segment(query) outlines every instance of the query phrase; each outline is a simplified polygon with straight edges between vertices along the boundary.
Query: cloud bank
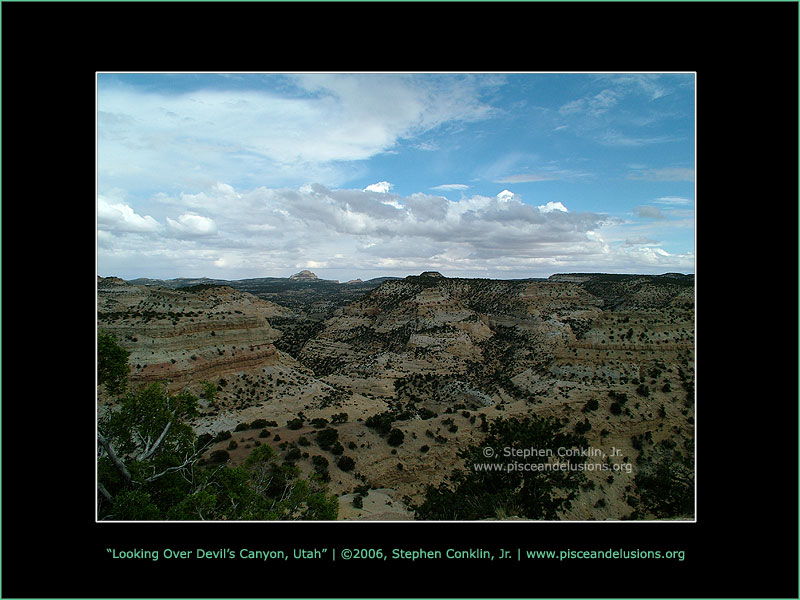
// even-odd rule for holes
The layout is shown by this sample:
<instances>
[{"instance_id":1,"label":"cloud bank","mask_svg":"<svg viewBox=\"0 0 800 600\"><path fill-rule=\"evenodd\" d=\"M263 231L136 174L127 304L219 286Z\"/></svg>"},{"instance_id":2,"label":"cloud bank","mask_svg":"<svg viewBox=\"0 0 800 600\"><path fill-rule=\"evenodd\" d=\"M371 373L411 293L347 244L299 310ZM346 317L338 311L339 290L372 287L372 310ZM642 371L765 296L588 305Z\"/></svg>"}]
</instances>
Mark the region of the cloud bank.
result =
<instances>
[{"instance_id":1,"label":"cloud bank","mask_svg":"<svg viewBox=\"0 0 800 600\"><path fill-rule=\"evenodd\" d=\"M634 270L663 265L675 268L692 263L692 256L675 256L629 239L614 246L603 240L603 228L621 222L606 215L588 212L571 212L560 202L531 207L509 189L491 197L476 195L453 201L441 196L419 193L406 197L391 193L386 185L376 190L331 189L318 183L296 188L260 188L240 191L218 182L199 194L160 195L158 201L168 214L163 224L151 217L138 215L124 205L103 203L98 208L98 239L104 249L99 267L124 277L143 256L158 253L174 276L215 276L228 278L288 275L302 268L312 268L349 278L388 275L402 276L433 267L452 276L527 277L582 268L614 270L627 265Z\"/></svg>"}]
</instances>

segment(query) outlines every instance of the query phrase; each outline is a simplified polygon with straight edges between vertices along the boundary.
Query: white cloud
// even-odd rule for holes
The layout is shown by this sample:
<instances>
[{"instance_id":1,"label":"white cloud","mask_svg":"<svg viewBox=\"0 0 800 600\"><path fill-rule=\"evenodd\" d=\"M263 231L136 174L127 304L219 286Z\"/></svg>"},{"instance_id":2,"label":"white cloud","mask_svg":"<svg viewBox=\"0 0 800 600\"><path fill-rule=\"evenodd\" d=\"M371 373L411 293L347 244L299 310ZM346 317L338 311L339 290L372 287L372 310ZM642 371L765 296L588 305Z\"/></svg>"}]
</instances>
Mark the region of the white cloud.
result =
<instances>
[{"instance_id":1,"label":"white cloud","mask_svg":"<svg viewBox=\"0 0 800 600\"><path fill-rule=\"evenodd\" d=\"M464 190L469 189L469 186L464 184L442 184L429 189L440 191L445 191Z\"/></svg>"},{"instance_id":2,"label":"white cloud","mask_svg":"<svg viewBox=\"0 0 800 600\"><path fill-rule=\"evenodd\" d=\"M540 212L545 213L549 213L555 211L568 212L568 209L560 202L548 202L544 205L541 205L537 207Z\"/></svg>"},{"instance_id":3,"label":"white cloud","mask_svg":"<svg viewBox=\"0 0 800 600\"><path fill-rule=\"evenodd\" d=\"M159 231L161 227L153 217L149 216L140 216L128 205L122 202L116 203L110 203L103 196L99 196L97 206L97 221L99 229L109 231L137 233L151 233Z\"/></svg>"},{"instance_id":4,"label":"white cloud","mask_svg":"<svg viewBox=\"0 0 800 600\"><path fill-rule=\"evenodd\" d=\"M394 185L386 181L382 181L377 183L369 185L363 190L368 191L380 193L387 193Z\"/></svg>"},{"instance_id":5,"label":"white cloud","mask_svg":"<svg viewBox=\"0 0 800 600\"><path fill-rule=\"evenodd\" d=\"M186 213L179 216L177 221L169 218L166 219L168 228L177 237L183 237L192 238L213 236L217 234L217 226L213 219L192 213Z\"/></svg>"},{"instance_id":6,"label":"white cloud","mask_svg":"<svg viewBox=\"0 0 800 600\"><path fill-rule=\"evenodd\" d=\"M628 179L651 181L683 181L692 182L695 178L695 170L692 168L669 167L667 168L639 170L633 172L628 175Z\"/></svg>"},{"instance_id":7,"label":"white cloud","mask_svg":"<svg viewBox=\"0 0 800 600\"><path fill-rule=\"evenodd\" d=\"M688 205L691 201L686 198L668 196L670 197L661 197L653 201L656 203L666 205L677 206Z\"/></svg>"},{"instance_id":8,"label":"white cloud","mask_svg":"<svg viewBox=\"0 0 800 600\"><path fill-rule=\"evenodd\" d=\"M515 195L514 193L506 189L504 189L504 190L497 194L497 198L503 201L507 201L512 200L514 199Z\"/></svg>"},{"instance_id":9,"label":"white cloud","mask_svg":"<svg viewBox=\"0 0 800 600\"><path fill-rule=\"evenodd\" d=\"M397 143L450 123L477 121L492 116L492 109L479 100L480 83L470 78L442 75L419 76L367 74L309 74L281 76L295 84L294 90L281 94L272 91L202 89L173 94L145 91L130 86L102 86L98 93L98 173L106 183L132 190L146 182L152 186L198 188L236 173L240 181L243 176L252 184L297 185L310 179L337 185L355 176L361 167L347 161L361 161L392 150Z\"/></svg>"}]
</instances>

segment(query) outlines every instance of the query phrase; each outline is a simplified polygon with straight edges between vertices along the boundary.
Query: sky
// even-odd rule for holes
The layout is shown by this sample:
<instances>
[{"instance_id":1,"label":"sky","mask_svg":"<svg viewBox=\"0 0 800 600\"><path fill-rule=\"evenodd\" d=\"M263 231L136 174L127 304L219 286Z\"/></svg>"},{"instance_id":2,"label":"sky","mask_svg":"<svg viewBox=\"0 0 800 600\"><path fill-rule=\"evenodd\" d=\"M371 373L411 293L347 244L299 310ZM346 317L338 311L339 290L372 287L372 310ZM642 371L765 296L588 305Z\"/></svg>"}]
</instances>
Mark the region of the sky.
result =
<instances>
[{"instance_id":1,"label":"sky","mask_svg":"<svg viewBox=\"0 0 800 600\"><path fill-rule=\"evenodd\" d=\"M97 73L96 169L97 271L99 276L168 278L205 277L233 280L260 277L286 277L307 268L323 279L347 280L410 275L433 269L446 276L515 279L573 272L639 273L694 272L695 208L695 73L463 73Z\"/></svg>"}]
</instances>

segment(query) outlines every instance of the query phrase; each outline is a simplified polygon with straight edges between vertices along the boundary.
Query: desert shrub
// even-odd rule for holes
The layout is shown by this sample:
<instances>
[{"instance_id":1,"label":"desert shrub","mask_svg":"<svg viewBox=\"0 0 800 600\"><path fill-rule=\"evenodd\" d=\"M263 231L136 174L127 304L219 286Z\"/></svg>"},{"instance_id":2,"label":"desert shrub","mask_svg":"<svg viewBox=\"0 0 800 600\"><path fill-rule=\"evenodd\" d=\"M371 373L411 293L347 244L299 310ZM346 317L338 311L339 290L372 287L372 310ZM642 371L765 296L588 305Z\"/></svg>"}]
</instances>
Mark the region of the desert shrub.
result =
<instances>
[{"instance_id":1,"label":"desert shrub","mask_svg":"<svg viewBox=\"0 0 800 600\"><path fill-rule=\"evenodd\" d=\"M363 500L362 496L358 495L357 495L353 498L352 503L353 507L359 509L363 508Z\"/></svg>"},{"instance_id":2,"label":"desert shrub","mask_svg":"<svg viewBox=\"0 0 800 600\"><path fill-rule=\"evenodd\" d=\"M239 432L248 430L251 428L249 423L243 422L244 423L240 423L235 427L234 432Z\"/></svg>"},{"instance_id":3,"label":"desert shrub","mask_svg":"<svg viewBox=\"0 0 800 600\"><path fill-rule=\"evenodd\" d=\"M590 399L584 406L582 410L584 413L596 410L599 408L599 403L597 399Z\"/></svg>"},{"instance_id":4,"label":"desert shrub","mask_svg":"<svg viewBox=\"0 0 800 600\"><path fill-rule=\"evenodd\" d=\"M328 467L329 463L328 459L324 456L320 455L316 455L311 458L312 464L314 468L318 470L320 469L324 469Z\"/></svg>"},{"instance_id":5,"label":"desert shrub","mask_svg":"<svg viewBox=\"0 0 800 600\"><path fill-rule=\"evenodd\" d=\"M317 429L321 429L325 427L328 423L328 420L324 418L319 417L311 420L310 422L313 427Z\"/></svg>"},{"instance_id":6,"label":"desert shrub","mask_svg":"<svg viewBox=\"0 0 800 600\"><path fill-rule=\"evenodd\" d=\"M232 450L238 448L238 443L234 440L229 441L228 450Z\"/></svg>"},{"instance_id":7,"label":"desert shrub","mask_svg":"<svg viewBox=\"0 0 800 600\"><path fill-rule=\"evenodd\" d=\"M301 458L301 453L300 449L296 447L291 447L284 458L288 461L295 461Z\"/></svg>"},{"instance_id":8,"label":"desert shrub","mask_svg":"<svg viewBox=\"0 0 800 600\"><path fill-rule=\"evenodd\" d=\"M256 419L250 423L250 428L253 429L261 429L267 427L268 425L267 421L264 419Z\"/></svg>"},{"instance_id":9,"label":"desert shrub","mask_svg":"<svg viewBox=\"0 0 800 600\"><path fill-rule=\"evenodd\" d=\"M587 418L582 422L578 422L575 427L575 432L580 435L581 435L587 432L592 428L591 424Z\"/></svg>"},{"instance_id":10,"label":"desert shrub","mask_svg":"<svg viewBox=\"0 0 800 600\"><path fill-rule=\"evenodd\" d=\"M357 448L357 446L355 442L351 441L348 444L348 448L352 450L358 449Z\"/></svg>"},{"instance_id":11,"label":"desert shrub","mask_svg":"<svg viewBox=\"0 0 800 600\"><path fill-rule=\"evenodd\" d=\"M434 412L424 407L418 410L418 415L422 420L426 420L437 417L437 413Z\"/></svg>"},{"instance_id":12,"label":"desert shrub","mask_svg":"<svg viewBox=\"0 0 800 600\"><path fill-rule=\"evenodd\" d=\"M330 448L338 439L339 434L337 430L329 427L320 430L317 435L317 442L321 449L325 450L329 450Z\"/></svg>"},{"instance_id":13,"label":"desert shrub","mask_svg":"<svg viewBox=\"0 0 800 600\"><path fill-rule=\"evenodd\" d=\"M305 447L310 446L311 442L304 436L300 436L297 441L298 445Z\"/></svg>"},{"instance_id":14,"label":"desert shrub","mask_svg":"<svg viewBox=\"0 0 800 600\"><path fill-rule=\"evenodd\" d=\"M379 434L386 434L390 432L392 423L394 419L394 415L390 410L376 415L373 415L366 419L365 424L366 426L376 430Z\"/></svg>"},{"instance_id":15,"label":"desert shrub","mask_svg":"<svg viewBox=\"0 0 800 600\"><path fill-rule=\"evenodd\" d=\"M231 432L229 431L221 431L216 436L214 441L217 442L223 441L231 438L232 436Z\"/></svg>"},{"instance_id":16,"label":"desert shrub","mask_svg":"<svg viewBox=\"0 0 800 600\"><path fill-rule=\"evenodd\" d=\"M299 418L295 418L290 420L287 422L287 428L291 430L297 430L302 428L303 426L303 420Z\"/></svg>"},{"instance_id":17,"label":"desert shrub","mask_svg":"<svg viewBox=\"0 0 800 600\"><path fill-rule=\"evenodd\" d=\"M332 418L332 423L346 423L349 417L348 413L344 412L343 412L332 415L331 420Z\"/></svg>"},{"instance_id":18,"label":"desert shrub","mask_svg":"<svg viewBox=\"0 0 800 600\"><path fill-rule=\"evenodd\" d=\"M355 466L355 461L351 457L345 456L341 456L338 461L337 465L341 470L346 472L352 470Z\"/></svg>"},{"instance_id":19,"label":"desert shrub","mask_svg":"<svg viewBox=\"0 0 800 600\"><path fill-rule=\"evenodd\" d=\"M258 436L261 438L266 438L270 436L271 435L270 431L266 429L262 429Z\"/></svg>"},{"instance_id":20,"label":"desert shrub","mask_svg":"<svg viewBox=\"0 0 800 600\"><path fill-rule=\"evenodd\" d=\"M230 454L225 450L214 450L210 455L208 460L212 463L222 463L227 462L230 458Z\"/></svg>"},{"instance_id":21,"label":"desert shrub","mask_svg":"<svg viewBox=\"0 0 800 600\"><path fill-rule=\"evenodd\" d=\"M331 446L330 451L330 452L336 456L343 454L344 450L344 448L341 443L338 441Z\"/></svg>"},{"instance_id":22,"label":"desert shrub","mask_svg":"<svg viewBox=\"0 0 800 600\"><path fill-rule=\"evenodd\" d=\"M402 444L405 436L402 430L395 428L390 430L390 432L387 438L387 443L391 446L398 446Z\"/></svg>"}]
</instances>

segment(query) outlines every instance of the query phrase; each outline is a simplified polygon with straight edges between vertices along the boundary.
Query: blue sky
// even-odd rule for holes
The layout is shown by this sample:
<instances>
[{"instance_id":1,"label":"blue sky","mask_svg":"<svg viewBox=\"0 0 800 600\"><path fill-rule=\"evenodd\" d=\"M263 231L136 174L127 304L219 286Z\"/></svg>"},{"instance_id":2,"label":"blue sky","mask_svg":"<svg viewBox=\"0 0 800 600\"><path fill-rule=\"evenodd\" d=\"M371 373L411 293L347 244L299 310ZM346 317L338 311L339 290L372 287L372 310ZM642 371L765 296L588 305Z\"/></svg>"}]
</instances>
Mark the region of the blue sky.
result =
<instances>
[{"instance_id":1,"label":"blue sky","mask_svg":"<svg viewBox=\"0 0 800 600\"><path fill-rule=\"evenodd\" d=\"M97 271L101 276L242 278L289 275L306 268L324 278L344 280L437 270L451 277L525 278L577 271L637 273L694 272L694 73L161 73L99 73L97 77Z\"/></svg>"}]
</instances>

